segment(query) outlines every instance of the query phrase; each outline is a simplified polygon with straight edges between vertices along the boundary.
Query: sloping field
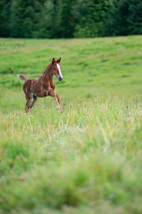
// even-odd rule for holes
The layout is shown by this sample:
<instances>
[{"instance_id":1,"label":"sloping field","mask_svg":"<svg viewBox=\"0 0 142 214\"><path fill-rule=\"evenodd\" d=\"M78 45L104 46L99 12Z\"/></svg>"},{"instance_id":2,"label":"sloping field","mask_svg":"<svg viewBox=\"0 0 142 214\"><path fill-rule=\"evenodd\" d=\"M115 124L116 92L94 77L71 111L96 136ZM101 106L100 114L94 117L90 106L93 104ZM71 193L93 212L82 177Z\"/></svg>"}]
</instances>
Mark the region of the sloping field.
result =
<instances>
[{"instance_id":1,"label":"sloping field","mask_svg":"<svg viewBox=\"0 0 142 214\"><path fill-rule=\"evenodd\" d=\"M142 214L142 91L142 36L92 39L52 40L16 39L0 39L0 152L0 214L10 213L15 214L82 214L130 214ZM25 98L22 89L22 83L17 78L17 74L21 73L28 77L39 77L53 57L58 58L62 57L61 67L64 79L61 83L55 79L57 92L61 95L64 113L57 112L54 100L50 97L39 99L29 114L24 114Z\"/></svg>"}]
</instances>

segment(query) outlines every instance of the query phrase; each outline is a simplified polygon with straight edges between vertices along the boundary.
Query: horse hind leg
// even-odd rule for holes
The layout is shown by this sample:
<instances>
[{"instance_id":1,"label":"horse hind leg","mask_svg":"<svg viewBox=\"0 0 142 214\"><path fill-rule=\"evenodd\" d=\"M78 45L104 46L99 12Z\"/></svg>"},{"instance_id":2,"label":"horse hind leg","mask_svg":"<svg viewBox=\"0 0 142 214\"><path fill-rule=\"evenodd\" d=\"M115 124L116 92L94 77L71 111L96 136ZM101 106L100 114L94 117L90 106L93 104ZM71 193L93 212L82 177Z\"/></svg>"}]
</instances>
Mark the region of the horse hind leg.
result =
<instances>
[{"instance_id":1,"label":"horse hind leg","mask_svg":"<svg viewBox=\"0 0 142 214\"><path fill-rule=\"evenodd\" d=\"M31 107L30 109L30 107L32 102L32 98L28 100L27 101L25 107L25 111L26 113L30 112Z\"/></svg>"},{"instance_id":2,"label":"horse hind leg","mask_svg":"<svg viewBox=\"0 0 142 214\"><path fill-rule=\"evenodd\" d=\"M36 96L32 94L30 99L28 99L26 103L25 110L26 113L30 112L31 109L34 105L37 100L37 97Z\"/></svg>"},{"instance_id":3,"label":"horse hind leg","mask_svg":"<svg viewBox=\"0 0 142 214\"><path fill-rule=\"evenodd\" d=\"M25 106L25 113L26 113L30 112L29 101L28 99Z\"/></svg>"},{"instance_id":4,"label":"horse hind leg","mask_svg":"<svg viewBox=\"0 0 142 214\"><path fill-rule=\"evenodd\" d=\"M32 95L32 100L30 104L30 108L32 108L37 100L37 97L34 95Z\"/></svg>"}]
</instances>

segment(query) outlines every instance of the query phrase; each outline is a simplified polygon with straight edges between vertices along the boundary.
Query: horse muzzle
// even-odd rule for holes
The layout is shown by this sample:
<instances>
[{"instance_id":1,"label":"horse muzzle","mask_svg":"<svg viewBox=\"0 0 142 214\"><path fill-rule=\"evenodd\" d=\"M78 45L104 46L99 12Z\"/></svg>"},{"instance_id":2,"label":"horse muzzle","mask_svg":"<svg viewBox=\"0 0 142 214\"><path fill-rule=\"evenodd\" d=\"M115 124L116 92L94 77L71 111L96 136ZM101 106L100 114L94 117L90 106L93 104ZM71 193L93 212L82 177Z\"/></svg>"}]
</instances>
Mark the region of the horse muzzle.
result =
<instances>
[{"instance_id":1,"label":"horse muzzle","mask_svg":"<svg viewBox=\"0 0 142 214\"><path fill-rule=\"evenodd\" d=\"M63 80L63 77L59 76L57 76L58 80L61 81Z\"/></svg>"}]
</instances>

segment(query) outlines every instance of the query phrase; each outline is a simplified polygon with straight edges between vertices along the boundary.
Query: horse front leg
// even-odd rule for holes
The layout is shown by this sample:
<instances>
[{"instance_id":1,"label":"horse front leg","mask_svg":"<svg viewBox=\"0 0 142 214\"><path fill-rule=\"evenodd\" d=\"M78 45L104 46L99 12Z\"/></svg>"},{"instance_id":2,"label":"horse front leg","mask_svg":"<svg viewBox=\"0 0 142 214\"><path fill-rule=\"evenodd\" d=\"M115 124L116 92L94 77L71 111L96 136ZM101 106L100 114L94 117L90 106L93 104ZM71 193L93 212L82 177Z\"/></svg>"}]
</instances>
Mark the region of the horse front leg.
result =
<instances>
[{"instance_id":1,"label":"horse front leg","mask_svg":"<svg viewBox=\"0 0 142 214\"><path fill-rule=\"evenodd\" d=\"M56 94L56 97L60 106L62 113L63 111L63 109L61 105L61 99L59 94Z\"/></svg>"},{"instance_id":2,"label":"horse front leg","mask_svg":"<svg viewBox=\"0 0 142 214\"><path fill-rule=\"evenodd\" d=\"M60 102L60 96L57 94L56 94L54 90L50 90L48 93L48 95L53 97L55 99L57 106L61 111L63 114L63 110Z\"/></svg>"}]
</instances>

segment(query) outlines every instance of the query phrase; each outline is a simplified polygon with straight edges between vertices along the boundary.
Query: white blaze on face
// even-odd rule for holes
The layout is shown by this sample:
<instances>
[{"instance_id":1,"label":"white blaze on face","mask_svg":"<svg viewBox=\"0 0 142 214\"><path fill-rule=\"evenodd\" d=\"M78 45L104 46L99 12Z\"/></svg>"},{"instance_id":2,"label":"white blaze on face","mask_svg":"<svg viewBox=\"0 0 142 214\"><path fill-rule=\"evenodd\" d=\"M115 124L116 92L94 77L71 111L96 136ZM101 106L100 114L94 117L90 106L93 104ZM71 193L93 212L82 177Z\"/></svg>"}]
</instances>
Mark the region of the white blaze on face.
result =
<instances>
[{"instance_id":1,"label":"white blaze on face","mask_svg":"<svg viewBox=\"0 0 142 214\"><path fill-rule=\"evenodd\" d=\"M61 71L60 65L58 63L57 65L57 69L58 67L60 77L63 78Z\"/></svg>"}]
</instances>

